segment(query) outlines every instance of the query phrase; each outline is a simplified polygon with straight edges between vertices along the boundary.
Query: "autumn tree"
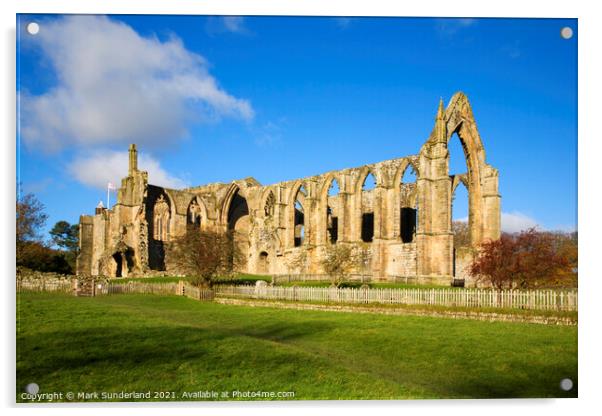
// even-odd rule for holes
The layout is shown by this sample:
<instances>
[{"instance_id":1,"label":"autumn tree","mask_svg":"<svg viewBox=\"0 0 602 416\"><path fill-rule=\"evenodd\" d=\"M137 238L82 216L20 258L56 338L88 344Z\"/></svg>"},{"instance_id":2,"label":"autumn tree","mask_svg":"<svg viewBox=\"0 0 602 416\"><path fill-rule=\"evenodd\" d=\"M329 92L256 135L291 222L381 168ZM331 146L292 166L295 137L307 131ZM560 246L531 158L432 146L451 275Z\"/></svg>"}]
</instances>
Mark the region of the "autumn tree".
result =
<instances>
[{"instance_id":1,"label":"autumn tree","mask_svg":"<svg viewBox=\"0 0 602 416\"><path fill-rule=\"evenodd\" d=\"M16 250L17 264L21 263L24 259L24 249L27 244L35 242L42 243L41 230L44 226L48 217L44 212L44 205L31 192L17 198L16 205Z\"/></svg>"},{"instance_id":2,"label":"autumn tree","mask_svg":"<svg viewBox=\"0 0 602 416\"><path fill-rule=\"evenodd\" d=\"M565 275L571 271L570 263L565 253L559 250L554 237L548 233L539 232L533 228L514 235L505 233L498 240L488 241L482 243L469 269L469 273L479 282L487 283L498 289L523 288L545 287L570 284L569 279L559 279L559 276Z\"/></svg>"},{"instance_id":3,"label":"autumn tree","mask_svg":"<svg viewBox=\"0 0 602 416\"><path fill-rule=\"evenodd\" d=\"M243 260L240 252L235 243L231 232L200 231L197 227L190 227L184 235L174 240L168 247L170 261L176 269L191 277L191 283L197 286L211 287L218 276L231 273Z\"/></svg>"}]
</instances>

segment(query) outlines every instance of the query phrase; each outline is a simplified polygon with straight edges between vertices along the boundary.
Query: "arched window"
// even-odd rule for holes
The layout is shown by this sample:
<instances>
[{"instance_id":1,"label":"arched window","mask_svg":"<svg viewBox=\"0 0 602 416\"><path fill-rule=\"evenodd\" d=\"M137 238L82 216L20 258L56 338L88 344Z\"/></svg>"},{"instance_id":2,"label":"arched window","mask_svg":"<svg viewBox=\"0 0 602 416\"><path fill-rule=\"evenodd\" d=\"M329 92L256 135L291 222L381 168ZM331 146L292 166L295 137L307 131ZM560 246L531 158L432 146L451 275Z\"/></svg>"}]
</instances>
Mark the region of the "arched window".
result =
<instances>
[{"instance_id":1,"label":"arched window","mask_svg":"<svg viewBox=\"0 0 602 416\"><path fill-rule=\"evenodd\" d=\"M248 233L249 223L249 210L246 199L242 196L241 196L237 190L232 199L228 211L228 229L244 234Z\"/></svg>"},{"instance_id":2,"label":"arched window","mask_svg":"<svg viewBox=\"0 0 602 416\"><path fill-rule=\"evenodd\" d=\"M374 235L374 213L376 180L372 173L369 173L364 180L362 187L360 205L361 203L361 239L365 242L372 242Z\"/></svg>"},{"instance_id":3,"label":"arched window","mask_svg":"<svg viewBox=\"0 0 602 416\"><path fill-rule=\"evenodd\" d=\"M412 164L408 164L402 175L400 186L400 237L403 243L409 243L413 242L416 231L417 216L416 197L416 172L414 167Z\"/></svg>"},{"instance_id":4,"label":"arched window","mask_svg":"<svg viewBox=\"0 0 602 416\"><path fill-rule=\"evenodd\" d=\"M269 191L264 208L264 213L266 217L271 217L274 215L275 207L276 200L275 199L274 193L271 191Z\"/></svg>"},{"instance_id":5,"label":"arched window","mask_svg":"<svg viewBox=\"0 0 602 416\"><path fill-rule=\"evenodd\" d=\"M153 228L154 232L153 236L155 240L160 241L169 241L169 232L170 210L169 205L166 199L162 193L155 203L153 213Z\"/></svg>"},{"instance_id":6,"label":"arched window","mask_svg":"<svg viewBox=\"0 0 602 416\"><path fill-rule=\"evenodd\" d=\"M188 209L187 218L187 224L195 227L200 228L202 221L202 213L201 208L198 202L196 197L191 202Z\"/></svg>"},{"instance_id":7,"label":"arched window","mask_svg":"<svg viewBox=\"0 0 602 416\"><path fill-rule=\"evenodd\" d=\"M302 245L305 239L305 214L304 209L305 197L308 195L305 189L302 185L298 190L295 197L294 202L294 218L293 220L294 246L297 247Z\"/></svg>"},{"instance_id":8,"label":"arched window","mask_svg":"<svg viewBox=\"0 0 602 416\"><path fill-rule=\"evenodd\" d=\"M327 195L326 210L326 223L327 241L334 245L338 240L338 233L339 219L343 208L341 205L341 198L339 198L339 186L337 180L333 178L330 183Z\"/></svg>"},{"instance_id":9,"label":"arched window","mask_svg":"<svg viewBox=\"0 0 602 416\"><path fill-rule=\"evenodd\" d=\"M466 160L466 151L461 140L456 132L451 137L448 143L450 175L453 177L453 184L451 205L452 231L454 234L454 245L459 247L469 245L470 232L468 230L470 212L469 205L469 195L468 168Z\"/></svg>"}]
</instances>

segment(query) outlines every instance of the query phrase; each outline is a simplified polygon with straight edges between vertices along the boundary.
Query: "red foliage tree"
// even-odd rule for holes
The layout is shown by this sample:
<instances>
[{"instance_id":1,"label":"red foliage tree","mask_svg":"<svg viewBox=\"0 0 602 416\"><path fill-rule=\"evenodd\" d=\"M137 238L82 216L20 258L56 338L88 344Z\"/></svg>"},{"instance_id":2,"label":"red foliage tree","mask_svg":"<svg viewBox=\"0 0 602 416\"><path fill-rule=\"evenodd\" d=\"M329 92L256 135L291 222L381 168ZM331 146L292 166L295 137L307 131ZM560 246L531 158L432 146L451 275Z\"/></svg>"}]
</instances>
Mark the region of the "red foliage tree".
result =
<instances>
[{"instance_id":1,"label":"red foliage tree","mask_svg":"<svg viewBox=\"0 0 602 416\"><path fill-rule=\"evenodd\" d=\"M539 232L532 228L515 235L503 234L500 239L483 243L480 247L469 269L470 276L475 277L476 281L488 283L498 289L521 288L529 288L547 286L561 286L574 285L576 278L565 252L559 249L554 234Z\"/></svg>"}]
</instances>

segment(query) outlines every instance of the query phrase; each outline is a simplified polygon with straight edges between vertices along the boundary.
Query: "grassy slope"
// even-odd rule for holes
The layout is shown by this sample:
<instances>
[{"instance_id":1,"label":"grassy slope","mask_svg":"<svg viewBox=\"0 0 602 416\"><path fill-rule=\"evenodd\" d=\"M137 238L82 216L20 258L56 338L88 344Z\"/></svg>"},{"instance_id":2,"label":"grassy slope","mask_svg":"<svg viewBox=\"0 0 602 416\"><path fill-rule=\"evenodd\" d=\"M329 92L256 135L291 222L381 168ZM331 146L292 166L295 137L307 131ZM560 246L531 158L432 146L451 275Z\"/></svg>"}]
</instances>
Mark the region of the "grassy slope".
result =
<instances>
[{"instance_id":1,"label":"grassy slope","mask_svg":"<svg viewBox=\"0 0 602 416\"><path fill-rule=\"evenodd\" d=\"M577 331L575 327L563 327L418 317L368 315L239 307L205 303L173 296L125 295L90 298L77 298L64 295L23 293L18 298L17 349L17 389L20 393L28 382L37 382L42 391L126 391L165 390L178 392L201 390L229 391L233 390L296 391L296 399L376 399L482 397L551 397L576 396L575 390L566 394L558 388L559 380L567 376L577 381Z\"/></svg>"}]
</instances>

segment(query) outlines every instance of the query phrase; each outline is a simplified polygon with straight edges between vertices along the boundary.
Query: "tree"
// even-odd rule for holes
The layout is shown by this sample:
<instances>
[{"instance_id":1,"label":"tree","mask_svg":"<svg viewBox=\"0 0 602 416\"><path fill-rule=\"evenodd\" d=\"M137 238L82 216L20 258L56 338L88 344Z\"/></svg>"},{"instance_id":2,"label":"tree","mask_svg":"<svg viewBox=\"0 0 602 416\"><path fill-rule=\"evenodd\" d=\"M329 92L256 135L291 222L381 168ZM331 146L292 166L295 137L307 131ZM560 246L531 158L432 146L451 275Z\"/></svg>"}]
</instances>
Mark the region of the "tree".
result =
<instances>
[{"instance_id":1,"label":"tree","mask_svg":"<svg viewBox=\"0 0 602 416\"><path fill-rule=\"evenodd\" d=\"M478 281L488 283L498 289L521 288L529 288L545 286L565 285L570 282L565 278L560 278L570 271L570 263L566 255L559 250L554 238L550 233L539 232L532 228L515 235L505 233L497 240L484 242L480 247L469 269L469 273Z\"/></svg>"},{"instance_id":2,"label":"tree","mask_svg":"<svg viewBox=\"0 0 602 416\"><path fill-rule=\"evenodd\" d=\"M242 260L240 252L235 243L231 232L200 231L195 227L189 227L186 233L174 241L167 247L170 261L177 270L192 277L191 283L197 286L211 287L218 276L224 274L231 273Z\"/></svg>"},{"instance_id":3,"label":"tree","mask_svg":"<svg viewBox=\"0 0 602 416\"><path fill-rule=\"evenodd\" d=\"M31 193L17 198L16 205L16 255L18 264L24 260L24 249L28 242L37 242L41 243L41 236L40 232L45 224L48 217L44 212L44 205Z\"/></svg>"},{"instance_id":4,"label":"tree","mask_svg":"<svg viewBox=\"0 0 602 416\"><path fill-rule=\"evenodd\" d=\"M454 247L457 248L466 247L470 247L470 231L469 227L468 222L464 221L452 221L452 231L454 235L453 240L454 238Z\"/></svg>"},{"instance_id":5,"label":"tree","mask_svg":"<svg viewBox=\"0 0 602 416\"><path fill-rule=\"evenodd\" d=\"M67 221L58 221L50 231L49 233L51 237L52 242L63 250L62 252L66 260L69 264L72 270L75 270L77 256L79 249L79 224L70 225Z\"/></svg>"},{"instance_id":6,"label":"tree","mask_svg":"<svg viewBox=\"0 0 602 416\"><path fill-rule=\"evenodd\" d=\"M73 266L67 257L65 252L59 250L55 250L39 242L33 241L27 241L22 248L22 256L17 262L17 266L43 272L48 272L64 274L73 274Z\"/></svg>"},{"instance_id":7,"label":"tree","mask_svg":"<svg viewBox=\"0 0 602 416\"><path fill-rule=\"evenodd\" d=\"M353 251L349 245L337 244L327 245L325 255L321 262L325 272L327 273L331 280L332 286L339 287L344 282L345 278L356 265L357 261Z\"/></svg>"},{"instance_id":8,"label":"tree","mask_svg":"<svg viewBox=\"0 0 602 416\"><path fill-rule=\"evenodd\" d=\"M58 221L50 231L50 233L53 243L58 246L65 250L72 252L77 252L79 247L79 225L75 224L71 225L66 221Z\"/></svg>"}]
</instances>

